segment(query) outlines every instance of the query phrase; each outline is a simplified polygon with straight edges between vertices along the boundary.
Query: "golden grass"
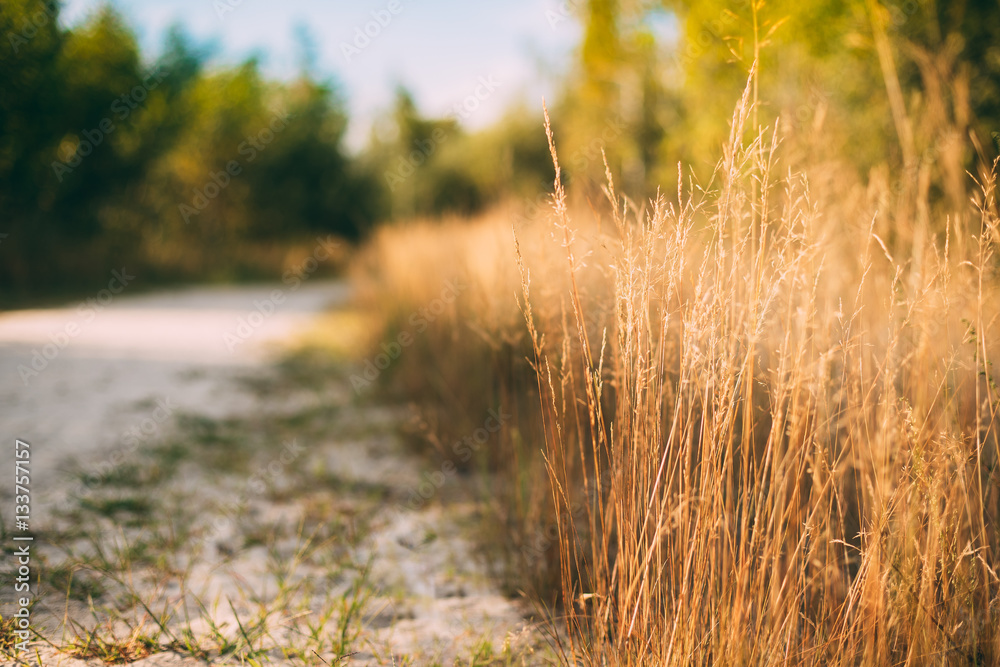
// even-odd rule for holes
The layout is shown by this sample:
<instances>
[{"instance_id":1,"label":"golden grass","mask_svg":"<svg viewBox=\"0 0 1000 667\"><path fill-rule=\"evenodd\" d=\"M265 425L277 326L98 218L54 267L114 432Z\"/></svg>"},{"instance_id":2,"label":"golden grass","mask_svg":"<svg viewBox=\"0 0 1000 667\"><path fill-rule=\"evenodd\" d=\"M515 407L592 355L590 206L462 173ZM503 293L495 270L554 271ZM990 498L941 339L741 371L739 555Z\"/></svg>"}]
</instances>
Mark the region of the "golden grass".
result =
<instances>
[{"instance_id":1,"label":"golden grass","mask_svg":"<svg viewBox=\"0 0 1000 667\"><path fill-rule=\"evenodd\" d=\"M607 213L580 225L557 178L551 215L517 229L515 249L507 217L499 214L478 221L386 229L376 238L363 265L368 300L385 315L385 332L394 332L452 276L468 281L468 289L387 372L386 385L423 405L429 439L447 457L447 441L475 424L486 405L502 405L515 415L484 456L496 526L504 529L508 581L543 604L558 601L552 617L561 654L567 664L909 664L992 664L999 660L1000 452L996 372L1000 229L993 171L984 170L969 208L935 224L895 216L888 190L825 178L817 188L803 174L785 173L774 131L744 139L752 107L746 95L734 115L732 134L712 188L678 185L677 200L660 199L640 209L617 194L609 176ZM930 201L905 201L906 210L933 211Z\"/></svg>"}]
</instances>

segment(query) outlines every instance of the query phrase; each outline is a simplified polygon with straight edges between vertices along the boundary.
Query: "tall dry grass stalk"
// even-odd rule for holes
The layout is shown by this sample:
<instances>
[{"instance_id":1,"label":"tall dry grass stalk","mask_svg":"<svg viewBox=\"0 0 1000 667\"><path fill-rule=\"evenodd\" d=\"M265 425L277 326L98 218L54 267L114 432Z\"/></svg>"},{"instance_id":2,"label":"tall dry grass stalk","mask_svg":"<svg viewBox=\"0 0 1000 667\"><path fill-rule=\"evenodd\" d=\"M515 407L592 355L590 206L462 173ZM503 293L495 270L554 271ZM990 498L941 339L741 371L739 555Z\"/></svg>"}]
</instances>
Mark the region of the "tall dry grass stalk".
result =
<instances>
[{"instance_id":1,"label":"tall dry grass stalk","mask_svg":"<svg viewBox=\"0 0 1000 667\"><path fill-rule=\"evenodd\" d=\"M520 255L524 309L538 381L545 461L553 504L564 629L559 643L567 663L628 665L753 664L994 664L1000 660L1000 529L1000 485L996 373L998 297L996 170L987 171L968 214L974 231L958 243L943 220L937 238L919 241L897 232L891 242L877 232L891 212L868 209L862 192L811 193L807 178L783 172L775 129L746 139L752 107L748 89L733 118L732 131L712 191L679 185L675 204L661 198L640 211L616 192L609 171L607 195L615 231L594 244L608 255L599 259L585 250L557 175L550 240L540 263ZM538 300L540 264L549 275L556 260L563 264L562 299ZM559 172L551 127L550 148Z\"/></svg>"},{"instance_id":2,"label":"tall dry grass stalk","mask_svg":"<svg viewBox=\"0 0 1000 667\"><path fill-rule=\"evenodd\" d=\"M474 221L427 222L382 229L354 268L363 298L383 319L373 351L407 330L415 341L378 378L384 389L419 406L417 430L432 456L454 459L452 443L481 425L487 409L499 407L512 417L461 474L478 474L488 508L483 535L507 588L551 609L562 657L570 664L992 664L1000 659L1000 487L996 371L1000 301L996 167L982 170L967 209L955 211L955 186L938 206L926 186L893 191L885 169L861 186L825 162L807 175L788 171L776 127L763 132L747 126L753 106L749 92L738 106L716 179L709 187L678 183L676 201L661 198L640 209L617 193L609 174L606 208L581 214L557 179L552 211L510 231L510 216L497 212ZM448 279L463 283L461 295L422 330L413 329L412 315L434 300Z\"/></svg>"}]
</instances>

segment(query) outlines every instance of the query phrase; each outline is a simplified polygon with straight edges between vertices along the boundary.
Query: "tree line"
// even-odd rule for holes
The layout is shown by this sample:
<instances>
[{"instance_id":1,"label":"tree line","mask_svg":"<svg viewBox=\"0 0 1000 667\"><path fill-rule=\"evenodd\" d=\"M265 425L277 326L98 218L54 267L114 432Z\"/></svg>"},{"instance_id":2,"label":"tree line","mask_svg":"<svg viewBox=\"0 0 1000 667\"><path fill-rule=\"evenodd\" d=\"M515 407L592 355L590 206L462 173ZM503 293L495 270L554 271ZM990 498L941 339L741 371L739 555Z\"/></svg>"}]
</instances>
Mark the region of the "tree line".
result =
<instances>
[{"instance_id":1,"label":"tree line","mask_svg":"<svg viewBox=\"0 0 1000 667\"><path fill-rule=\"evenodd\" d=\"M352 155L343 145L348 119L344 97L332 78L320 76L306 63L291 80L269 80L254 57L232 67L209 66L211 49L196 43L179 27L169 30L160 57L144 58L132 28L108 5L72 28L59 27L60 3L42 0L8 0L0 5L0 294L27 296L101 281L108 268L129 261L148 281L230 279L279 276L290 244L328 234L359 241L378 223L416 216L469 215L503 202L524 218L540 208L553 175L538 107L513 108L494 126L474 134L463 129L461 108L440 118L423 117L406 88L401 88L362 152ZM863 174L887 165L902 190L930 182L935 200L955 206L965 198L965 172L996 155L1000 113L1000 5L993 1L863 0L798 3L791 0L663 0L635 3L622 0L577 0L539 17L560 30L562 21L580 21L584 35L551 108L565 178L576 192L588 192L604 181L604 158L637 202L656 193L658 186L676 182L678 161L706 179L728 130L727 121L753 67L757 68L755 127L781 120L784 139L807 160L835 157ZM480 88L487 93L499 83L485 77Z\"/></svg>"}]
</instances>

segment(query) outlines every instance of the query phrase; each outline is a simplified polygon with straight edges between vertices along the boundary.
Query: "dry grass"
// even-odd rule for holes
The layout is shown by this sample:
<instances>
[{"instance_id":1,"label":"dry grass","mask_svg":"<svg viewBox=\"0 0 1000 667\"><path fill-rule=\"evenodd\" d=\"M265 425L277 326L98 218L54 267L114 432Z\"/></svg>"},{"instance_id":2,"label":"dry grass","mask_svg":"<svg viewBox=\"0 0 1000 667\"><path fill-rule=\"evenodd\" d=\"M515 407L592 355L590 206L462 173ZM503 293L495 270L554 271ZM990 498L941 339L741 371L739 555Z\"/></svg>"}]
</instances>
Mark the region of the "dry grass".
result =
<instances>
[{"instance_id":1,"label":"dry grass","mask_svg":"<svg viewBox=\"0 0 1000 667\"><path fill-rule=\"evenodd\" d=\"M913 190L901 216L894 207L900 198L876 181L863 188L833 177L812 185L805 175L785 172L776 132L747 128L753 107L746 95L734 116L732 134L712 188L678 184L677 198L638 208L617 194L609 178L607 218L579 224L557 179L552 214L516 230L519 249L513 249L506 218L385 230L370 250L365 274L371 301L385 314L388 336L405 324L405 314L432 298L446 276L467 279L470 288L387 372L387 384L423 405L428 439L441 450L489 405L503 404L515 416L484 457L495 520L505 529L508 582L544 603L558 601L554 635L567 664L992 664L1000 659L1000 575L1000 493L996 356L1000 310L997 250L1000 238L994 171L983 170L969 207L937 221L926 188ZM524 320L513 321L517 284Z\"/></svg>"},{"instance_id":2,"label":"dry grass","mask_svg":"<svg viewBox=\"0 0 1000 667\"><path fill-rule=\"evenodd\" d=\"M67 652L76 657L84 660L97 659L107 664L126 664L145 658L160 650L158 639L143 633L142 628L133 628L128 637L122 638L115 636L112 627L104 628L109 638L102 637L99 628L80 636L66 647Z\"/></svg>"},{"instance_id":3,"label":"dry grass","mask_svg":"<svg viewBox=\"0 0 1000 667\"><path fill-rule=\"evenodd\" d=\"M0 615L0 656L7 657L13 657L16 653L16 646L22 639L15 633L18 629L17 618L13 617L4 618Z\"/></svg>"}]
</instances>

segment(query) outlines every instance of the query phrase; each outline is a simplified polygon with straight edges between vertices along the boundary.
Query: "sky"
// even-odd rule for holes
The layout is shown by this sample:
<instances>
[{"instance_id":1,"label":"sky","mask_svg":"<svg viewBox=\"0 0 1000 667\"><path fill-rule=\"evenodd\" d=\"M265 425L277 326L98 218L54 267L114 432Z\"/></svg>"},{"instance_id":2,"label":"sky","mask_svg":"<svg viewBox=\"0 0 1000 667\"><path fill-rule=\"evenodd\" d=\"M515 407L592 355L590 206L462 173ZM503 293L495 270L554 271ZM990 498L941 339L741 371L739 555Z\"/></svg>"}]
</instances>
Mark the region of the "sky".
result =
<instances>
[{"instance_id":1,"label":"sky","mask_svg":"<svg viewBox=\"0 0 1000 667\"><path fill-rule=\"evenodd\" d=\"M256 53L266 74L281 78L295 76L303 60L303 29L314 45L317 73L338 83L347 102L351 122L347 137L347 146L358 151L368 139L375 117L390 107L398 84L407 86L422 114L441 117L470 97L479 94L474 111L461 114L463 124L472 130L488 126L518 101L540 109L542 97L552 100L558 91L557 73L566 71L582 33L578 21L569 16L568 9L582 0L360 0L111 0L136 31L145 54L155 57L162 49L165 32L173 23L181 23L198 43L213 41L217 48L214 63L236 63ZM62 18L67 25L78 23L102 4L102 0L64 0Z\"/></svg>"}]
</instances>

